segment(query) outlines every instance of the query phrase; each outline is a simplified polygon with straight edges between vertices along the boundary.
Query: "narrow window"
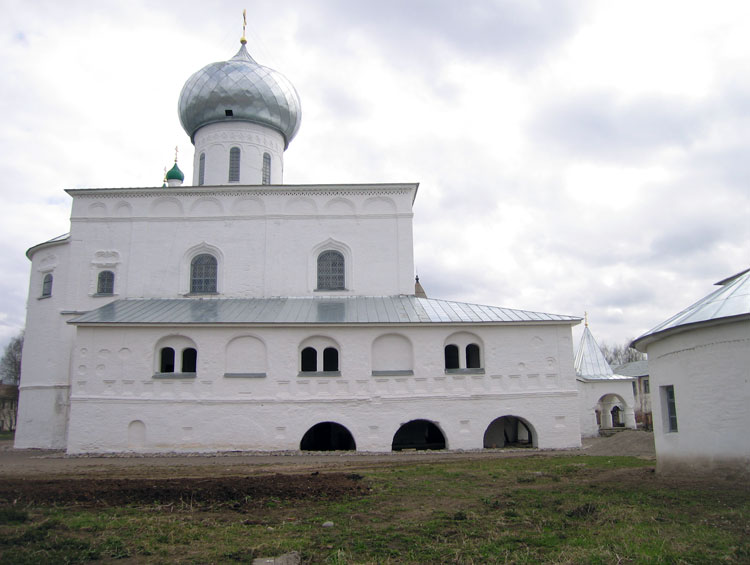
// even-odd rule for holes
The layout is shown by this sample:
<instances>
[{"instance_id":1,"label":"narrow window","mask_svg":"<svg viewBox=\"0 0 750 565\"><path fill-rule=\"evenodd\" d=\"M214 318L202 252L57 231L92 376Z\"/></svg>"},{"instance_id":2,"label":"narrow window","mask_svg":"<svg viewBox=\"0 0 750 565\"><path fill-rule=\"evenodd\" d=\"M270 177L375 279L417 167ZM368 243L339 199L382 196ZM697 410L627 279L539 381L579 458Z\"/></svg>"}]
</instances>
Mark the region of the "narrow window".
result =
<instances>
[{"instance_id":1,"label":"narrow window","mask_svg":"<svg viewBox=\"0 0 750 565\"><path fill-rule=\"evenodd\" d=\"M262 184L265 185L271 184L271 157L269 153L263 153L262 180Z\"/></svg>"},{"instance_id":2,"label":"narrow window","mask_svg":"<svg viewBox=\"0 0 750 565\"><path fill-rule=\"evenodd\" d=\"M182 373L195 373L197 364L197 353L196 349L192 348L185 348L182 353Z\"/></svg>"},{"instance_id":3,"label":"narrow window","mask_svg":"<svg viewBox=\"0 0 750 565\"><path fill-rule=\"evenodd\" d=\"M175 353L173 348L169 347L161 348L160 357L160 373L170 373L174 372L174 367Z\"/></svg>"},{"instance_id":4,"label":"narrow window","mask_svg":"<svg viewBox=\"0 0 750 565\"><path fill-rule=\"evenodd\" d=\"M676 406L674 390L674 386L672 385L661 387L667 416L667 432L678 432L677 422Z\"/></svg>"},{"instance_id":5,"label":"narrow window","mask_svg":"<svg viewBox=\"0 0 750 565\"><path fill-rule=\"evenodd\" d=\"M646 378L643 381L643 388L644 394L648 394L650 393L650 389L649 380L650 379Z\"/></svg>"},{"instance_id":6,"label":"narrow window","mask_svg":"<svg viewBox=\"0 0 750 565\"><path fill-rule=\"evenodd\" d=\"M196 294L217 293L217 262L216 258L209 254L199 254L191 262L190 292Z\"/></svg>"},{"instance_id":7,"label":"narrow window","mask_svg":"<svg viewBox=\"0 0 750 565\"><path fill-rule=\"evenodd\" d=\"M452 344L445 346L445 352L444 350L445 358L445 369L459 369L459 353L458 346Z\"/></svg>"},{"instance_id":8,"label":"narrow window","mask_svg":"<svg viewBox=\"0 0 750 565\"><path fill-rule=\"evenodd\" d=\"M98 274L97 289L97 294L105 294L103 295L113 294L114 290L114 273L111 271L103 271Z\"/></svg>"},{"instance_id":9,"label":"narrow window","mask_svg":"<svg viewBox=\"0 0 750 565\"><path fill-rule=\"evenodd\" d=\"M637 396L637 388L636 383L634 380L632 383L632 390L634 397Z\"/></svg>"},{"instance_id":10,"label":"narrow window","mask_svg":"<svg viewBox=\"0 0 750 565\"><path fill-rule=\"evenodd\" d=\"M324 349L323 358L323 371L339 371L339 355L337 349L332 347L328 347Z\"/></svg>"},{"instance_id":11,"label":"narrow window","mask_svg":"<svg viewBox=\"0 0 750 565\"><path fill-rule=\"evenodd\" d=\"M199 177L198 182L199 186L204 185L205 179L205 164L206 158L205 153L201 153L199 160Z\"/></svg>"},{"instance_id":12,"label":"narrow window","mask_svg":"<svg viewBox=\"0 0 750 565\"><path fill-rule=\"evenodd\" d=\"M320 254L317 261L318 275L317 286L318 290L345 290L345 268L344 257L340 252L329 250Z\"/></svg>"},{"instance_id":13,"label":"narrow window","mask_svg":"<svg viewBox=\"0 0 750 565\"><path fill-rule=\"evenodd\" d=\"M51 296L52 292L53 276L49 273L44 276L43 280L42 291L41 297L47 297Z\"/></svg>"},{"instance_id":14,"label":"narrow window","mask_svg":"<svg viewBox=\"0 0 750 565\"><path fill-rule=\"evenodd\" d=\"M476 344L469 344L466 348L466 364L467 368L481 368L480 353L480 347Z\"/></svg>"},{"instance_id":15,"label":"narrow window","mask_svg":"<svg viewBox=\"0 0 750 565\"><path fill-rule=\"evenodd\" d=\"M240 182L240 147L233 147L230 149L229 169L229 173L228 182Z\"/></svg>"},{"instance_id":16,"label":"narrow window","mask_svg":"<svg viewBox=\"0 0 750 565\"><path fill-rule=\"evenodd\" d=\"M317 371L317 352L313 347L308 347L303 349L301 353L301 372L313 372Z\"/></svg>"}]
</instances>

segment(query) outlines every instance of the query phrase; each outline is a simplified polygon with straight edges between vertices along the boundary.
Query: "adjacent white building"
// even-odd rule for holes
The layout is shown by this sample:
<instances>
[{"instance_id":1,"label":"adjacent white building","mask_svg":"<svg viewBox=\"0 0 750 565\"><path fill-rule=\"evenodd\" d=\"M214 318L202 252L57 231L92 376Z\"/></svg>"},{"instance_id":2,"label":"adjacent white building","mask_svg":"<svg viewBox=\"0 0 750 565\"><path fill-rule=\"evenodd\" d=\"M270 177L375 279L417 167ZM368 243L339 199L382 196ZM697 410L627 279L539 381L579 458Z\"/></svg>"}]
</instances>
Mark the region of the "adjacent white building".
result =
<instances>
[{"instance_id":1,"label":"adjacent white building","mask_svg":"<svg viewBox=\"0 0 750 565\"><path fill-rule=\"evenodd\" d=\"M648 354L657 467L658 472L682 472L721 473L733 476L750 477L750 411L747 406L750 401L750 268L717 283L720 288L635 340L632 346Z\"/></svg>"},{"instance_id":2,"label":"adjacent white building","mask_svg":"<svg viewBox=\"0 0 750 565\"><path fill-rule=\"evenodd\" d=\"M77 189L66 191L73 198L70 233L30 248L31 272L16 448L65 448L69 453L319 449L378 451L408 448L469 449L517 444L556 448L580 446L580 422L570 329L580 318L425 298L414 282L412 207L418 188L417 184L283 185L283 154L300 127L300 98L287 78L251 59L243 42L234 58L206 66L187 80L180 97L180 120L195 146L192 186L182 186L183 175L175 164L162 187Z\"/></svg>"},{"instance_id":3,"label":"adjacent white building","mask_svg":"<svg viewBox=\"0 0 750 565\"><path fill-rule=\"evenodd\" d=\"M626 428L636 429L634 390L635 378L615 374L603 354L586 322L575 358L575 367L579 396L579 408L581 432L583 437L591 437L599 435L601 431Z\"/></svg>"}]
</instances>

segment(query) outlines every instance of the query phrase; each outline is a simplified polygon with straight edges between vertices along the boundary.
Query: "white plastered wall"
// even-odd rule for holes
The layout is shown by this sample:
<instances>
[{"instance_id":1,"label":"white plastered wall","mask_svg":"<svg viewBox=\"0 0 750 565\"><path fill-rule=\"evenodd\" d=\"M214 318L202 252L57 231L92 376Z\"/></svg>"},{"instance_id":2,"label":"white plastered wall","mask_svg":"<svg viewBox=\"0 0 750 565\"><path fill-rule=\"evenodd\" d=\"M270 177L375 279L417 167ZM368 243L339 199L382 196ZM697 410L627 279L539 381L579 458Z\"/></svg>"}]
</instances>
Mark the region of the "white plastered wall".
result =
<instances>
[{"instance_id":1,"label":"white plastered wall","mask_svg":"<svg viewBox=\"0 0 750 565\"><path fill-rule=\"evenodd\" d=\"M458 328L447 326L382 326L243 328L196 327L192 328L151 328L79 327L74 358L75 370L68 449L70 453L136 450L145 452L297 449L305 432L318 422L333 421L345 426L353 435L359 451L390 451L394 434L402 424L415 419L433 420L444 433L449 449L482 449L484 432L495 418L510 415L522 418L533 426L539 448L560 448L580 446L577 394L573 368L571 333L568 324L471 328L485 345L485 366L479 371L448 375L443 367L443 342ZM154 378L155 345L166 335L184 335L197 345L198 369L195 378ZM413 345L414 373L373 376L372 343L382 335L402 335ZM312 336L324 337L340 346L340 376L309 376L299 372L299 346ZM265 362L254 363L243 379L237 366L224 354L243 335L264 348Z\"/></svg>"},{"instance_id":2,"label":"white plastered wall","mask_svg":"<svg viewBox=\"0 0 750 565\"><path fill-rule=\"evenodd\" d=\"M702 326L667 336L648 345L649 364L655 443L657 458L657 470L661 472L677 471L710 473L717 472L750 477L750 411L747 406L750 399L750 320ZM663 387L674 386L678 432L670 432L667 423Z\"/></svg>"},{"instance_id":3,"label":"white plastered wall","mask_svg":"<svg viewBox=\"0 0 750 565\"><path fill-rule=\"evenodd\" d=\"M633 380L578 380L580 424L582 437L594 437L599 435L599 426L597 422L595 412L600 405L600 400L604 397L616 397L623 402L615 402L622 407L625 427L635 429L636 425L634 409L635 402L632 387ZM611 410L612 404L605 402L602 407L606 411ZM603 424L607 422L607 414L602 413ZM611 415L609 421L611 425Z\"/></svg>"}]
</instances>

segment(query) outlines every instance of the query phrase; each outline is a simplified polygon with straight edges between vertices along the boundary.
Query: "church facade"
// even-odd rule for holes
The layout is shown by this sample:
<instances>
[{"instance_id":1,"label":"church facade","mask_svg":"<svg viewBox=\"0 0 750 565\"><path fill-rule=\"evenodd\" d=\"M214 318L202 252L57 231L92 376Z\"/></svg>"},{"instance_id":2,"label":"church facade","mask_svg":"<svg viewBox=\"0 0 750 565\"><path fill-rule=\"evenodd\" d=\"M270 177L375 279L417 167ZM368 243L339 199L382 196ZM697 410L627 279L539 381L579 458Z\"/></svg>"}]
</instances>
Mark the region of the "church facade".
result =
<instances>
[{"instance_id":1,"label":"church facade","mask_svg":"<svg viewBox=\"0 0 750 565\"><path fill-rule=\"evenodd\" d=\"M16 447L65 449L68 453L329 449L388 451L392 449L474 449L512 445L560 448L580 446L580 428L571 329L581 318L433 299L415 291L412 220L417 184L283 185L283 152L299 130L301 114L298 95L286 77L253 61L243 42L236 57L206 66L187 80L180 97L180 119L195 147L193 186L185 186L176 162L163 187L68 189L72 202L70 233L30 248L31 271Z\"/></svg>"}]
</instances>

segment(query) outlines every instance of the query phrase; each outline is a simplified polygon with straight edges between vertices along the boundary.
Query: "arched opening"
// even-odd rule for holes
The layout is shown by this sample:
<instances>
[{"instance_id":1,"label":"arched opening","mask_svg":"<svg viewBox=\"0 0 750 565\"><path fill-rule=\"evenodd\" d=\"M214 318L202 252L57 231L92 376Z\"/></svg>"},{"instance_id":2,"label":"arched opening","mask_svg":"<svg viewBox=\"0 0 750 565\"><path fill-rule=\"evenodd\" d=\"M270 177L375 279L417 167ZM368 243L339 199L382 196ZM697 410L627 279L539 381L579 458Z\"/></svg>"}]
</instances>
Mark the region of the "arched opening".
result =
<instances>
[{"instance_id":1,"label":"arched opening","mask_svg":"<svg viewBox=\"0 0 750 565\"><path fill-rule=\"evenodd\" d=\"M467 368L481 368L480 349L478 345L474 343L472 343L466 346L466 364Z\"/></svg>"},{"instance_id":2,"label":"arched opening","mask_svg":"<svg viewBox=\"0 0 750 565\"><path fill-rule=\"evenodd\" d=\"M182 353L182 373L195 373L197 365L197 350L194 348L185 348Z\"/></svg>"},{"instance_id":3,"label":"arched opening","mask_svg":"<svg viewBox=\"0 0 750 565\"><path fill-rule=\"evenodd\" d=\"M302 350L301 355L301 372L313 372L317 371L317 351L312 347L307 347Z\"/></svg>"},{"instance_id":4,"label":"arched opening","mask_svg":"<svg viewBox=\"0 0 750 565\"><path fill-rule=\"evenodd\" d=\"M206 157L205 153L201 153L199 159L199 166L198 185L203 186L205 182L205 173Z\"/></svg>"},{"instance_id":5,"label":"arched opening","mask_svg":"<svg viewBox=\"0 0 750 565\"><path fill-rule=\"evenodd\" d=\"M169 347L163 347L160 352L160 373L170 373L174 372L175 368L175 352L173 348Z\"/></svg>"},{"instance_id":6,"label":"arched opening","mask_svg":"<svg viewBox=\"0 0 750 565\"><path fill-rule=\"evenodd\" d=\"M332 347L328 347L324 349L323 356L323 371L339 371L339 359L338 350Z\"/></svg>"},{"instance_id":7,"label":"arched opening","mask_svg":"<svg viewBox=\"0 0 750 565\"><path fill-rule=\"evenodd\" d=\"M217 289L217 260L213 255L204 253L198 255L192 259L191 264L190 287L190 292L194 294L211 293L216 293Z\"/></svg>"},{"instance_id":8,"label":"arched opening","mask_svg":"<svg viewBox=\"0 0 750 565\"><path fill-rule=\"evenodd\" d=\"M453 344L445 346L444 354L445 358L445 369L459 369L459 350L457 346Z\"/></svg>"},{"instance_id":9,"label":"arched opening","mask_svg":"<svg viewBox=\"0 0 750 565\"><path fill-rule=\"evenodd\" d=\"M317 265L317 271L318 275L317 286L318 290L345 290L345 262L343 254L334 250L328 250L323 252L318 256Z\"/></svg>"},{"instance_id":10,"label":"arched opening","mask_svg":"<svg viewBox=\"0 0 750 565\"><path fill-rule=\"evenodd\" d=\"M103 271L99 273L97 283L97 294L103 295L104 294L108 295L113 294L114 290L114 273L111 271Z\"/></svg>"},{"instance_id":11,"label":"arched opening","mask_svg":"<svg viewBox=\"0 0 750 565\"><path fill-rule=\"evenodd\" d=\"M267 152L263 154L262 175L262 184L265 185L271 184L271 155Z\"/></svg>"},{"instance_id":12,"label":"arched opening","mask_svg":"<svg viewBox=\"0 0 750 565\"><path fill-rule=\"evenodd\" d=\"M233 147L230 149L229 160L229 169L228 182L240 182L240 159L241 153L239 147Z\"/></svg>"},{"instance_id":13,"label":"arched opening","mask_svg":"<svg viewBox=\"0 0 750 565\"><path fill-rule=\"evenodd\" d=\"M128 449L139 449L145 447L146 437L146 425L140 420L133 420L128 426Z\"/></svg>"},{"instance_id":14,"label":"arched opening","mask_svg":"<svg viewBox=\"0 0 750 565\"><path fill-rule=\"evenodd\" d=\"M483 442L484 448L521 447L532 447L536 445L537 439L531 424L525 420L514 416L504 416L494 420L488 427L485 432Z\"/></svg>"},{"instance_id":15,"label":"arched opening","mask_svg":"<svg viewBox=\"0 0 750 565\"><path fill-rule=\"evenodd\" d=\"M604 430L608 429L625 427L625 411L627 407L623 398L617 394L606 394L600 398L596 406L595 411L598 417L597 422L600 429Z\"/></svg>"},{"instance_id":16,"label":"arched opening","mask_svg":"<svg viewBox=\"0 0 750 565\"><path fill-rule=\"evenodd\" d=\"M308 430L303 437L300 444L300 449L304 451L345 451L356 450L356 445L353 436L346 427L334 422L323 422L315 425Z\"/></svg>"},{"instance_id":17,"label":"arched opening","mask_svg":"<svg viewBox=\"0 0 750 565\"><path fill-rule=\"evenodd\" d=\"M44 276L43 281L41 297L49 297L52 293L53 275L48 273Z\"/></svg>"},{"instance_id":18,"label":"arched opening","mask_svg":"<svg viewBox=\"0 0 750 565\"><path fill-rule=\"evenodd\" d=\"M392 451L400 451L405 449L428 450L438 450L446 448L446 442L443 434L436 424L427 420L413 420L401 426L394 436L392 446Z\"/></svg>"}]
</instances>

